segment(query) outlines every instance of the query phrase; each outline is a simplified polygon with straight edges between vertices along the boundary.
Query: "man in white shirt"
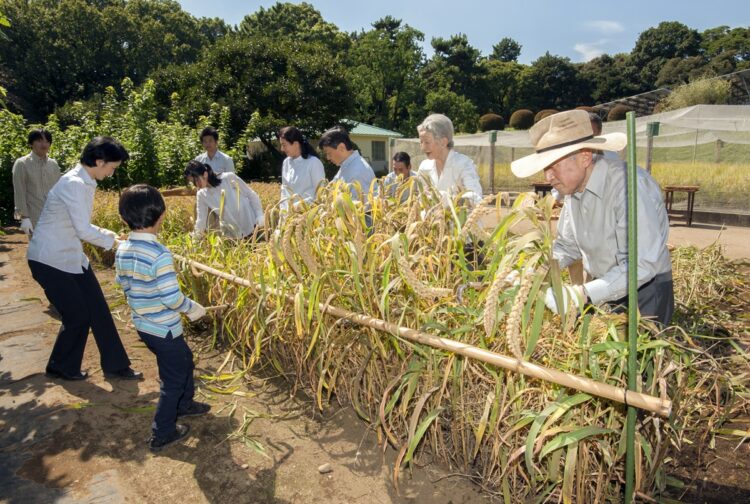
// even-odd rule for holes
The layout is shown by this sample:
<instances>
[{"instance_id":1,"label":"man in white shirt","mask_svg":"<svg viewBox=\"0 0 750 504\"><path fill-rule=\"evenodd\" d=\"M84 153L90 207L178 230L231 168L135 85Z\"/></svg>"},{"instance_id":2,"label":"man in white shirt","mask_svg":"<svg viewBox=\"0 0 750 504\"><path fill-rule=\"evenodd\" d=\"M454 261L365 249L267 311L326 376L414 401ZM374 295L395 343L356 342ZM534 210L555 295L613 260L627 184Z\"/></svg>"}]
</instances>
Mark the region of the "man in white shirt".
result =
<instances>
[{"instance_id":1,"label":"man in white shirt","mask_svg":"<svg viewBox=\"0 0 750 504\"><path fill-rule=\"evenodd\" d=\"M319 146L323 151L329 161L339 166L339 170L332 180L334 182L341 180L349 184L353 200L358 200L360 192L365 202L367 202L371 183L375 178L374 172L370 165L362 158L358 150L354 150L354 145L346 131L339 128L333 128L323 134L319 142Z\"/></svg>"},{"instance_id":2,"label":"man in white shirt","mask_svg":"<svg viewBox=\"0 0 750 504\"><path fill-rule=\"evenodd\" d=\"M209 165L215 174L228 173L235 173L235 167L232 158L218 149L218 142L219 136L218 131L214 128L209 126L203 129L200 135L200 140L205 152L197 156L195 160Z\"/></svg>"},{"instance_id":3,"label":"man in white shirt","mask_svg":"<svg viewBox=\"0 0 750 504\"><path fill-rule=\"evenodd\" d=\"M546 294L546 305L554 312L564 311L571 303L579 310L587 300L593 304L607 303L622 311L627 301L628 255L627 232L627 175L624 163L604 158L597 151L620 151L626 146L627 138L623 133L612 133L595 137L587 111L573 110L552 115L538 122L529 131L535 153L510 163L513 173L519 177L528 177L544 169L545 179L565 198L552 253L562 268L580 259L591 280L582 285L564 286L561 311L550 287ZM637 169L638 252L638 300L641 316L652 318L663 325L669 325L674 309L674 300L671 261L667 247L669 226L660 187L646 171Z\"/></svg>"},{"instance_id":4,"label":"man in white shirt","mask_svg":"<svg viewBox=\"0 0 750 504\"><path fill-rule=\"evenodd\" d=\"M12 170L14 194L15 217L21 221L21 229L27 234L32 232L38 221L48 193L55 184L61 178L60 168L57 162L48 156L52 141L52 136L49 131L42 129L36 129L31 131L28 137L28 142L31 148L31 153L16 160Z\"/></svg>"}]
</instances>

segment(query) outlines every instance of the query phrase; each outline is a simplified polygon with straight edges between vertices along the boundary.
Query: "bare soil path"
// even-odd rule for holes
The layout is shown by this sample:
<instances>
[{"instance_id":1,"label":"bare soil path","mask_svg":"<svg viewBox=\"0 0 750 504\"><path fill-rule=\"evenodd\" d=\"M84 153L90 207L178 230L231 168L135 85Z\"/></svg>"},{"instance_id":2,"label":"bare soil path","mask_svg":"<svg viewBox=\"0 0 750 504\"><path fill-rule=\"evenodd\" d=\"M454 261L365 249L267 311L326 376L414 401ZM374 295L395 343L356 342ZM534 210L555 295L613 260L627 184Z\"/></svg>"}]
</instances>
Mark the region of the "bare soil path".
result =
<instances>
[{"instance_id":1,"label":"bare soil path","mask_svg":"<svg viewBox=\"0 0 750 504\"><path fill-rule=\"evenodd\" d=\"M188 419L192 430L185 443L167 448L156 456L145 445L159 389L155 360L127 324L129 317L120 293L114 289L112 270L100 269L96 272L107 296L134 367L146 374L143 382L108 381L101 373L94 338L89 339L83 367L92 375L84 382L53 381L43 376L44 367L59 326L40 287L32 279L25 260L26 237L10 227L5 229L8 234L0 237L0 502L7 503L189 503L386 503L393 502L472 503L489 501L466 479L448 476L456 470L430 465L403 476L398 495L392 483L393 450L380 447L375 436L348 408L333 408L321 416L305 399L290 397L289 387L282 381L253 378L233 395L218 394L201 385L198 393L214 407L208 416ZM213 373L225 359L223 351L202 350L197 366L199 373ZM207 347L206 341L195 339L189 342L194 349ZM321 474L317 467L329 463L333 472Z\"/></svg>"}]
</instances>

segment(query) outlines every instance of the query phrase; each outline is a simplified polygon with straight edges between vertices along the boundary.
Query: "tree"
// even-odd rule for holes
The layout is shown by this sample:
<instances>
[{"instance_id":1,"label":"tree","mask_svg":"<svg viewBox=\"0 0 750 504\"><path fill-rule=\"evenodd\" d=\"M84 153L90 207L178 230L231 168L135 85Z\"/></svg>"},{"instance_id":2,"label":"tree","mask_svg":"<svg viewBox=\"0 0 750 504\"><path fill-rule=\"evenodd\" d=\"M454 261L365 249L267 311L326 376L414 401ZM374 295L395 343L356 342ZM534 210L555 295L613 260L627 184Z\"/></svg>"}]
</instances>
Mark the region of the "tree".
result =
<instances>
[{"instance_id":1,"label":"tree","mask_svg":"<svg viewBox=\"0 0 750 504\"><path fill-rule=\"evenodd\" d=\"M550 55L548 52L535 61L520 74L521 101L526 107L534 109L554 108L560 110L570 109L589 101L586 81L580 78L576 67L567 58Z\"/></svg>"},{"instance_id":2,"label":"tree","mask_svg":"<svg viewBox=\"0 0 750 504\"><path fill-rule=\"evenodd\" d=\"M424 62L424 55L419 44L423 39L422 33L394 18L387 16L373 23L373 30L353 35L353 42L348 55L347 73L349 81L355 94L356 118L365 122L407 133L404 128L408 120L408 104L419 99L421 81L419 71Z\"/></svg>"},{"instance_id":3,"label":"tree","mask_svg":"<svg viewBox=\"0 0 750 504\"><path fill-rule=\"evenodd\" d=\"M701 37L697 31L681 23L672 21L660 23L657 27L651 28L641 33L631 54L630 63L639 71L640 83L640 91L648 91L655 87L659 72L668 59L675 58L685 58L698 55L700 51Z\"/></svg>"},{"instance_id":4,"label":"tree","mask_svg":"<svg viewBox=\"0 0 750 504\"><path fill-rule=\"evenodd\" d=\"M481 63L486 70L485 85L490 110L497 110L507 117L514 110L521 106L519 98L521 93L520 82L520 75L526 67L514 61L510 61L506 62L495 59L487 59Z\"/></svg>"},{"instance_id":5,"label":"tree","mask_svg":"<svg viewBox=\"0 0 750 504\"><path fill-rule=\"evenodd\" d=\"M279 38L323 45L327 54L334 59L344 55L350 44L349 36L341 32L335 24L325 21L319 11L310 4L305 2L298 4L278 2L268 9L261 7L255 13L245 16L238 27L241 34L250 37L258 36L273 38Z\"/></svg>"},{"instance_id":6,"label":"tree","mask_svg":"<svg viewBox=\"0 0 750 504\"><path fill-rule=\"evenodd\" d=\"M603 103L634 94L638 91L640 78L638 74L630 63L629 55L622 53L612 56L604 54L589 61L580 66L579 76L587 82L593 103Z\"/></svg>"},{"instance_id":7,"label":"tree","mask_svg":"<svg viewBox=\"0 0 750 504\"><path fill-rule=\"evenodd\" d=\"M436 92L434 91L427 94L425 107L427 114L434 113L441 113L449 117L452 121L457 132L472 133L476 132L479 114L478 114L476 108L466 97L458 95L451 91L442 91Z\"/></svg>"},{"instance_id":8,"label":"tree","mask_svg":"<svg viewBox=\"0 0 750 504\"><path fill-rule=\"evenodd\" d=\"M504 62L515 62L520 55L522 47L520 44L511 38L505 37L499 43L494 45L492 54L489 57L489 59Z\"/></svg>"},{"instance_id":9,"label":"tree","mask_svg":"<svg viewBox=\"0 0 750 504\"><path fill-rule=\"evenodd\" d=\"M704 75L706 71L706 61L703 56L694 56L686 58L672 58L667 60L659 72L655 85L658 87L670 87L686 83Z\"/></svg>"},{"instance_id":10,"label":"tree","mask_svg":"<svg viewBox=\"0 0 750 504\"><path fill-rule=\"evenodd\" d=\"M703 32L701 36L701 47L708 58L712 59L724 55L729 55L734 59L736 63L745 62L750 62L750 28L742 27L731 29L727 26L719 26L719 27L708 29Z\"/></svg>"}]
</instances>

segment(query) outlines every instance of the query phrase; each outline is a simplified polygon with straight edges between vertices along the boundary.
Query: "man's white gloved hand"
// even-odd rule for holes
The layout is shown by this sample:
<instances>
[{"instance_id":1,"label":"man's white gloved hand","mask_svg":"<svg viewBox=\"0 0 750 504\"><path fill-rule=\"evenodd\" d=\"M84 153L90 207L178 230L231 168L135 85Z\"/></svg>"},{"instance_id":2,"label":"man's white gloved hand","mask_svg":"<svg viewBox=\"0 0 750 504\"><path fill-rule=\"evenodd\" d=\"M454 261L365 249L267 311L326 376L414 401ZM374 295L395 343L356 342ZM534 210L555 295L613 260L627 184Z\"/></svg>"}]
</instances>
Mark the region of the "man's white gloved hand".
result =
<instances>
[{"instance_id":1,"label":"man's white gloved hand","mask_svg":"<svg viewBox=\"0 0 750 504\"><path fill-rule=\"evenodd\" d=\"M33 232L33 227L32 223L29 218L23 218L22 220L21 218L20 228L24 233L28 235L32 232Z\"/></svg>"},{"instance_id":2,"label":"man's white gloved hand","mask_svg":"<svg viewBox=\"0 0 750 504\"><path fill-rule=\"evenodd\" d=\"M194 322L206 315L207 311L203 306L196 302L193 302L193 306L186 314L189 320Z\"/></svg>"},{"instance_id":3,"label":"man's white gloved hand","mask_svg":"<svg viewBox=\"0 0 750 504\"><path fill-rule=\"evenodd\" d=\"M580 311L586 299L586 295L583 286L579 285L562 285L563 304L562 311L567 312L568 306L572 303L576 310L576 311ZM550 287L546 290L545 299L545 306L555 314L560 314L561 311L557 305L553 289Z\"/></svg>"}]
</instances>

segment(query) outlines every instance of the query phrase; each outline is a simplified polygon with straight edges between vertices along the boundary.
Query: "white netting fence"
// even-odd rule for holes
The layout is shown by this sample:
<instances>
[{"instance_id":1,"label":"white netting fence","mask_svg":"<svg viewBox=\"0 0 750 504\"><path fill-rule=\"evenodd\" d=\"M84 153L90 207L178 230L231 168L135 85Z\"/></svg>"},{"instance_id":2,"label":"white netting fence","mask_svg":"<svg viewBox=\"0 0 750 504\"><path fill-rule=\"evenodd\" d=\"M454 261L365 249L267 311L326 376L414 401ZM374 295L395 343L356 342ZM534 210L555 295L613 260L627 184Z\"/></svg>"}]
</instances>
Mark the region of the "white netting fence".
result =
<instances>
[{"instance_id":1,"label":"white netting fence","mask_svg":"<svg viewBox=\"0 0 750 504\"><path fill-rule=\"evenodd\" d=\"M708 210L750 212L750 105L700 105L636 119L638 165L646 167L647 123L660 122L659 135L653 138L652 174L663 185L697 185L701 187L696 196L695 210ZM527 191L532 189L532 183L544 181L541 174L527 179L518 179L510 172L510 162L532 152L527 131L498 131L494 149L494 191ZM471 134L454 137L455 149L471 157L477 165L485 193L490 193L490 164L493 147L488 133ZM406 151L412 158L415 169L425 157L420 151L418 138L394 140L391 152ZM626 132L626 121L604 122L604 133ZM675 194L676 202L680 202L681 194Z\"/></svg>"}]
</instances>

